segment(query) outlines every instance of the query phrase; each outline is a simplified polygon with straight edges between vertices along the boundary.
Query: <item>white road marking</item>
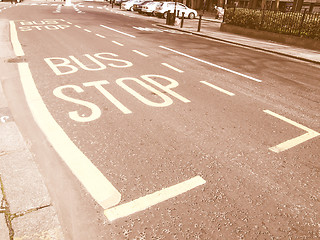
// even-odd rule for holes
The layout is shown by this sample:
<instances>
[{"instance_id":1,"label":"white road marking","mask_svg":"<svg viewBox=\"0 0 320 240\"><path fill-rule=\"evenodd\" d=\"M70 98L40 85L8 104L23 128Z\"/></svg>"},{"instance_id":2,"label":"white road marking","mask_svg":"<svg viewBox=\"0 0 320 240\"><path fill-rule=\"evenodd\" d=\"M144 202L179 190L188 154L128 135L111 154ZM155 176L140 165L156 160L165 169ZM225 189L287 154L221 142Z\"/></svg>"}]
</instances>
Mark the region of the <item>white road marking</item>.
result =
<instances>
[{"instance_id":1,"label":"white road marking","mask_svg":"<svg viewBox=\"0 0 320 240\"><path fill-rule=\"evenodd\" d=\"M233 93L223 89L212 84L205 81L199 81L202 83L221 92L226 94L230 96L234 96L235 94Z\"/></svg>"},{"instance_id":2,"label":"white road marking","mask_svg":"<svg viewBox=\"0 0 320 240\"><path fill-rule=\"evenodd\" d=\"M93 6L88 6L88 8L93 8Z\"/></svg>"},{"instance_id":3,"label":"white road marking","mask_svg":"<svg viewBox=\"0 0 320 240\"><path fill-rule=\"evenodd\" d=\"M18 37L14 21L10 21L10 30L11 40L13 47L14 52L16 56L23 56L25 55L20 43L18 39Z\"/></svg>"},{"instance_id":4,"label":"white road marking","mask_svg":"<svg viewBox=\"0 0 320 240\"><path fill-rule=\"evenodd\" d=\"M107 217L109 221L112 221L144 210L161 202L165 201L169 199L177 196L190 190L206 183L204 179L199 176L195 177L181 183L175 185L168 188L163 189L152 194L142 197L130 202L108 209L104 211L105 216Z\"/></svg>"},{"instance_id":5,"label":"white road marking","mask_svg":"<svg viewBox=\"0 0 320 240\"><path fill-rule=\"evenodd\" d=\"M67 22L65 23L72 24L71 22Z\"/></svg>"},{"instance_id":6,"label":"white road marking","mask_svg":"<svg viewBox=\"0 0 320 240\"><path fill-rule=\"evenodd\" d=\"M124 46L124 45L118 42L114 41L111 41L114 43L120 46Z\"/></svg>"},{"instance_id":7,"label":"white road marking","mask_svg":"<svg viewBox=\"0 0 320 240\"><path fill-rule=\"evenodd\" d=\"M48 110L41 97L38 91L32 76L28 63L18 63L18 68L22 85L29 108L35 121L53 147L74 174L97 202L99 204L105 209L109 208L118 204L121 199L121 195L117 190L93 164L77 147L70 139L67 135L54 119ZM13 46L19 46L20 50L15 50L16 56L23 56L24 54L21 45L16 36L16 29L13 21L10 21L11 40Z\"/></svg>"},{"instance_id":8,"label":"white road marking","mask_svg":"<svg viewBox=\"0 0 320 240\"><path fill-rule=\"evenodd\" d=\"M81 26L75 25L74 24L75 27L80 28L81 28Z\"/></svg>"},{"instance_id":9,"label":"white road marking","mask_svg":"<svg viewBox=\"0 0 320 240\"><path fill-rule=\"evenodd\" d=\"M59 20L64 21L65 21L67 20L61 19Z\"/></svg>"},{"instance_id":10,"label":"white road marking","mask_svg":"<svg viewBox=\"0 0 320 240\"><path fill-rule=\"evenodd\" d=\"M91 30L85 29L83 30L87 32L93 32Z\"/></svg>"},{"instance_id":11,"label":"white road marking","mask_svg":"<svg viewBox=\"0 0 320 240\"><path fill-rule=\"evenodd\" d=\"M161 63L162 65L167 67L171 69L180 73L183 73L184 71L174 67L166 63Z\"/></svg>"},{"instance_id":12,"label":"white road marking","mask_svg":"<svg viewBox=\"0 0 320 240\"><path fill-rule=\"evenodd\" d=\"M136 38L136 37L130 34L125 33L112 28L108 27L104 25L100 25L100 26L105 28L119 33L130 37L132 38Z\"/></svg>"},{"instance_id":13,"label":"white road marking","mask_svg":"<svg viewBox=\"0 0 320 240\"><path fill-rule=\"evenodd\" d=\"M149 56L137 50L131 50L134 52L142 56L147 57Z\"/></svg>"},{"instance_id":14,"label":"white road marking","mask_svg":"<svg viewBox=\"0 0 320 240\"><path fill-rule=\"evenodd\" d=\"M163 46L159 46L159 47L167 50L178 54L189 58L195 60L209 65L215 67L232 73L246 78L257 82L261 82L263 81L249 76L232 70L215 64L209 62L195 57L189 55L172 49Z\"/></svg>"},{"instance_id":15,"label":"white road marking","mask_svg":"<svg viewBox=\"0 0 320 240\"><path fill-rule=\"evenodd\" d=\"M78 148L70 139L67 135L54 119L48 110L39 93L34 82L28 63L18 63L18 65L21 81L28 105L36 122L45 135L50 143L54 148L73 173L79 180L95 200L105 209L112 207L119 203L121 198L121 194L117 190L80 150Z\"/></svg>"},{"instance_id":16,"label":"white road marking","mask_svg":"<svg viewBox=\"0 0 320 240\"><path fill-rule=\"evenodd\" d=\"M94 34L97 36L101 38L107 38L105 36L98 34Z\"/></svg>"},{"instance_id":17,"label":"white road marking","mask_svg":"<svg viewBox=\"0 0 320 240\"><path fill-rule=\"evenodd\" d=\"M275 113L269 110L264 110L264 112L273 116L297 127L307 132L307 133L304 134L295 138L288 140L282 143L268 149L270 150L277 153L287 150L298 145L302 143L318 136L320 136L320 133L317 132L304 126L285 117Z\"/></svg>"},{"instance_id":18,"label":"white road marking","mask_svg":"<svg viewBox=\"0 0 320 240\"><path fill-rule=\"evenodd\" d=\"M96 7L99 9L104 9L101 7Z\"/></svg>"}]
</instances>

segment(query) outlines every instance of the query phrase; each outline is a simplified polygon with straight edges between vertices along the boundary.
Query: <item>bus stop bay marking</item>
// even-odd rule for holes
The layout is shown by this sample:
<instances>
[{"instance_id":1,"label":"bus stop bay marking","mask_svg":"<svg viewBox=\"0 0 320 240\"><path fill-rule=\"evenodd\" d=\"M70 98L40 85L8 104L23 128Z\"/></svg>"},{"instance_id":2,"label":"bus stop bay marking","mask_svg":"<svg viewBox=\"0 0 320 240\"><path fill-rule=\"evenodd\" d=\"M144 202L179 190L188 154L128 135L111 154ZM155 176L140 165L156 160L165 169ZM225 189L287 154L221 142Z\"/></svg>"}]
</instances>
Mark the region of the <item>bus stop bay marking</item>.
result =
<instances>
[{"instance_id":1,"label":"bus stop bay marking","mask_svg":"<svg viewBox=\"0 0 320 240\"><path fill-rule=\"evenodd\" d=\"M107 217L109 221L113 221L147 209L157 204L165 201L175 197L193 189L206 183L206 182L201 176L197 176L190 179L172 186L153 193L124 204L113 207L104 211L105 216Z\"/></svg>"},{"instance_id":2,"label":"bus stop bay marking","mask_svg":"<svg viewBox=\"0 0 320 240\"><path fill-rule=\"evenodd\" d=\"M22 21L18 22L23 26L19 26L19 30L24 32L25 31L40 30L38 31L45 30L63 30L70 27L71 26L64 23L62 23L58 20L52 19L53 20L48 19L47 20L33 21Z\"/></svg>"},{"instance_id":3,"label":"bus stop bay marking","mask_svg":"<svg viewBox=\"0 0 320 240\"><path fill-rule=\"evenodd\" d=\"M275 113L269 110L264 110L264 112L270 115L297 127L305 131L306 131L306 133L302 135L292 139L288 140L273 147L272 147L268 149L276 153L279 153L294 147L302 143L318 136L320 136L320 133L317 132L304 126L285 117Z\"/></svg>"},{"instance_id":4,"label":"bus stop bay marking","mask_svg":"<svg viewBox=\"0 0 320 240\"><path fill-rule=\"evenodd\" d=\"M116 84L129 93L138 100L148 106L153 107L165 107L170 106L173 102L172 97L173 97L185 103L191 102L171 89L178 87L178 82L168 77L157 75L142 75L141 79L128 77L116 79ZM77 85L65 85L56 88L52 91L54 95L62 100L75 104L75 106L81 106L90 109L90 113L88 116L80 114L81 109L72 111L71 110L68 114L71 119L78 122L88 122L93 121L101 117L102 113L101 108L92 102L87 101L66 95L65 90L68 89L80 94L86 91L83 88ZM99 92L124 114L129 114L133 112L129 109L107 90L106 86L110 83L106 80L102 80L98 81L88 82L81 84L85 87L93 87ZM155 95L163 101L160 102L155 102L147 98L129 86L128 81L131 85L136 84ZM166 85L160 84L157 80L162 82L166 81L170 83Z\"/></svg>"}]
</instances>

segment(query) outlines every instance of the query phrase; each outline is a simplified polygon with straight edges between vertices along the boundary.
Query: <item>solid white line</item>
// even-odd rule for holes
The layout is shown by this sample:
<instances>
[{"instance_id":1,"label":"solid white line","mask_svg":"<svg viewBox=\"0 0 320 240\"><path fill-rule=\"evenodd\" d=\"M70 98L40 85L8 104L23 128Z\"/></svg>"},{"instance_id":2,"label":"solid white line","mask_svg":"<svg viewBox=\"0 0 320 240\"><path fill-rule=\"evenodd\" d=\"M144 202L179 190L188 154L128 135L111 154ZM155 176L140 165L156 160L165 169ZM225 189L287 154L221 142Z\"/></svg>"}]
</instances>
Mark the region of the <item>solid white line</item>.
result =
<instances>
[{"instance_id":1,"label":"solid white line","mask_svg":"<svg viewBox=\"0 0 320 240\"><path fill-rule=\"evenodd\" d=\"M146 196L142 197L130 202L105 210L104 213L110 222L111 221L133 214L137 212L142 211L161 202L165 201L169 199L177 196L199 186L206 183L204 179L199 176L195 177L181 183L175 185L161 190Z\"/></svg>"},{"instance_id":2,"label":"solid white line","mask_svg":"<svg viewBox=\"0 0 320 240\"><path fill-rule=\"evenodd\" d=\"M201 59L194 57L178 51L162 46L159 46L159 47L167 50L181 55L192 59L209 65L215 67L232 73L249 79L258 82L262 82L262 80L257 79L241 73L237 72L221 66L217 65Z\"/></svg>"},{"instance_id":3,"label":"solid white line","mask_svg":"<svg viewBox=\"0 0 320 240\"><path fill-rule=\"evenodd\" d=\"M81 26L75 25L74 24L75 27L80 28L81 28Z\"/></svg>"},{"instance_id":4,"label":"solid white line","mask_svg":"<svg viewBox=\"0 0 320 240\"><path fill-rule=\"evenodd\" d=\"M162 65L167 67L171 69L180 73L183 73L184 71L174 67L166 63L161 63Z\"/></svg>"},{"instance_id":5,"label":"solid white line","mask_svg":"<svg viewBox=\"0 0 320 240\"><path fill-rule=\"evenodd\" d=\"M98 34L94 34L97 36L101 38L107 38L105 36Z\"/></svg>"},{"instance_id":6,"label":"solid white line","mask_svg":"<svg viewBox=\"0 0 320 240\"><path fill-rule=\"evenodd\" d=\"M226 94L230 96L234 96L235 94L233 93L223 89L212 84L205 81L199 81L202 83L221 92Z\"/></svg>"},{"instance_id":7,"label":"solid white line","mask_svg":"<svg viewBox=\"0 0 320 240\"><path fill-rule=\"evenodd\" d=\"M118 42L114 41L111 41L114 43L120 46L124 46L124 45Z\"/></svg>"},{"instance_id":8,"label":"solid white line","mask_svg":"<svg viewBox=\"0 0 320 240\"><path fill-rule=\"evenodd\" d=\"M100 26L105 28L119 33L133 38L137 38L136 37L130 34L125 33L112 28L108 27L104 25L100 25Z\"/></svg>"},{"instance_id":9,"label":"solid white line","mask_svg":"<svg viewBox=\"0 0 320 240\"><path fill-rule=\"evenodd\" d=\"M119 203L121 198L121 194L117 190L80 150L78 148L70 139L60 126L59 126L50 113L42 99L34 82L28 63L18 63L18 67L21 81L27 102L32 113L33 117L40 128L46 136L48 140L53 147L70 169L97 202L99 204L105 209L112 207Z\"/></svg>"},{"instance_id":10,"label":"solid white line","mask_svg":"<svg viewBox=\"0 0 320 240\"><path fill-rule=\"evenodd\" d=\"M16 56L23 56L25 55L21 45L18 39L18 37L14 21L10 21L10 30L11 40L13 47L14 52Z\"/></svg>"},{"instance_id":11,"label":"solid white line","mask_svg":"<svg viewBox=\"0 0 320 240\"><path fill-rule=\"evenodd\" d=\"M89 30L87 30L89 29L84 29L84 31L89 32L93 32Z\"/></svg>"},{"instance_id":12,"label":"solid white line","mask_svg":"<svg viewBox=\"0 0 320 240\"><path fill-rule=\"evenodd\" d=\"M149 56L137 50L131 50L134 52L142 56L147 57Z\"/></svg>"},{"instance_id":13,"label":"solid white line","mask_svg":"<svg viewBox=\"0 0 320 240\"><path fill-rule=\"evenodd\" d=\"M320 133L317 132L304 126L285 117L275 113L269 110L263 110L264 112L273 116L288 123L305 131L307 131L308 132L304 134L295 138L288 140L282 143L268 149L270 150L277 153L287 150L298 145L315 137L320 136Z\"/></svg>"}]
</instances>

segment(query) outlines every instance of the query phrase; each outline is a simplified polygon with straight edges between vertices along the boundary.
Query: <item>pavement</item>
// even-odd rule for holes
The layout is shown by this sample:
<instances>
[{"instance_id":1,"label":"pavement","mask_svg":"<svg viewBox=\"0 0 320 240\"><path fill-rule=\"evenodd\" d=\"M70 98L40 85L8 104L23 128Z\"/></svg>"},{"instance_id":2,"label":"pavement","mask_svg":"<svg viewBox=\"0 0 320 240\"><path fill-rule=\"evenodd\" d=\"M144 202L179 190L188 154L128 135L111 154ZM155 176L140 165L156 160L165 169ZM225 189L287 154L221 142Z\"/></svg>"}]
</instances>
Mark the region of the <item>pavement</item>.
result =
<instances>
[{"instance_id":1,"label":"pavement","mask_svg":"<svg viewBox=\"0 0 320 240\"><path fill-rule=\"evenodd\" d=\"M313 63L320 64L320 51L312 50L305 48L296 47L283 44L268 40L263 40L237 35L239 34L234 34L220 31L221 20L218 20L204 16L200 26L200 30L198 33L198 28L199 20L184 20L183 27L181 28L180 20L178 20L178 24L174 26L163 24L156 24L159 26L163 27L193 34L198 36L220 41L227 43L258 50L288 57L305 61Z\"/></svg>"},{"instance_id":2,"label":"pavement","mask_svg":"<svg viewBox=\"0 0 320 240\"><path fill-rule=\"evenodd\" d=\"M11 44L8 36L9 32L9 26L8 21L0 20L0 72L6 74L1 74L0 80L0 184L1 188L0 195L0 239L20 240L33 239L31 240L41 239L60 240L64 239L63 228L60 223L54 205L51 200L45 181L37 164L36 158L29 149L31 144L21 134L13 116L10 111L10 107L8 103L2 87L4 85L13 78L19 78L15 64L9 63L8 59L12 59L15 57L13 53ZM312 50L286 45L270 41L265 41L223 32L219 31L221 21L215 19L205 15L201 24L200 32L198 32L198 20L185 20L182 29L180 25L174 26L165 25L165 20L161 19L157 25L164 28L168 28L227 43L280 55L313 63L320 64L320 52ZM8 4L8 2L4 3L0 3L0 8ZM115 7L114 11L122 11L120 10Z\"/></svg>"}]
</instances>

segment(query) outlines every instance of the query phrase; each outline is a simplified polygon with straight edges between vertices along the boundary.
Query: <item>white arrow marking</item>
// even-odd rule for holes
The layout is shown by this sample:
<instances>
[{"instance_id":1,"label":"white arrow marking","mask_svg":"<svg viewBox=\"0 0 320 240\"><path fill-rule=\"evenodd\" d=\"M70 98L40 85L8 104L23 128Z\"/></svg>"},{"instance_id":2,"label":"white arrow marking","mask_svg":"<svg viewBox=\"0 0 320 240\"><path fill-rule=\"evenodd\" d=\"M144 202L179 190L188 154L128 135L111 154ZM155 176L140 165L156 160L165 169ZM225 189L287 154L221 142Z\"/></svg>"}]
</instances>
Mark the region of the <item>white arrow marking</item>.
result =
<instances>
[{"instance_id":1,"label":"white arrow marking","mask_svg":"<svg viewBox=\"0 0 320 240\"><path fill-rule=\"evenodd\" d=\"M287 150L300 144L311 139L316 137L320 135L320 133L317 132L304 126L289 119L273 112L269 110L264 110L264 112L282 120L291 124L307 132L307 133L304 134L295 138L288 140L282 143L268 149L270 150L277 153Z\"/></svg>"}]
</instances>

